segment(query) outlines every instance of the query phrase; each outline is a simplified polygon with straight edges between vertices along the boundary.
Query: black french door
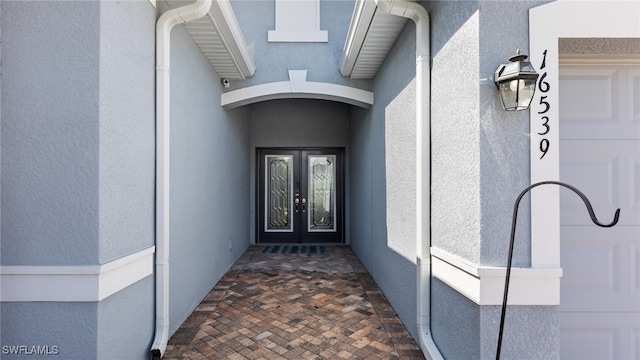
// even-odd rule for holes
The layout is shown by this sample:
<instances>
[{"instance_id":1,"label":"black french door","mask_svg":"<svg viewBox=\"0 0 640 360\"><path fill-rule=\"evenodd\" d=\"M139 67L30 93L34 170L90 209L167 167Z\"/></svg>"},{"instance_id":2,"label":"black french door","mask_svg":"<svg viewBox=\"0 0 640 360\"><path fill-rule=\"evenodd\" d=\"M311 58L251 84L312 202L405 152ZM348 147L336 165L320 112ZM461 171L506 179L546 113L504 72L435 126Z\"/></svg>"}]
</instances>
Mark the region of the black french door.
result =
<instances>
[{"instance_id":1,"label":"black french door","mask_svg":"<svg viewBox=\"0 0 640 360\"><path fill-rule=\"evenodd\" d=\"M343 149L259 149L257 153L258 170L257 189L257 238L259 243L343 243L344 224L343 217L344 210Z\"/></svg>"}]
</instances>

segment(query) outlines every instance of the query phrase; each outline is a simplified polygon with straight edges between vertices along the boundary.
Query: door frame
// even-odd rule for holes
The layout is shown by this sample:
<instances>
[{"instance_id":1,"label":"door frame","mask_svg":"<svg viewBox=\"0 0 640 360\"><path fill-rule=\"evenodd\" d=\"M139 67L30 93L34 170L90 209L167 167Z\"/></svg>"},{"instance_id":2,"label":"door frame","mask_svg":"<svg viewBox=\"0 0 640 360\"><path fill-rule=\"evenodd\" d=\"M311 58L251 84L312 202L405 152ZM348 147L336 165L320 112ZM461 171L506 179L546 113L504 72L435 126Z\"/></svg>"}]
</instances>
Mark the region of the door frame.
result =
<instances>
[{"instance_id":1,"label":"door frame","mask_svg":"<svg viewBox=\"0 0 640 360\"><path fill-rule=\"evenodd\" d=\"M255 219L254 231L256 244L278 244L278 242L271 242L261 239L261 228L264 224L261 220L263 214L261 206L263 205L261 183L262 179L261 172L261 153L266 152L289 151L295 151L306 152L324 151L336 153L337 157L336 185L336 211L337 233L338 241L328 241L321 239L317 241L301 242L307 244L313 244L317 243L339 245L345 244L346 214L345 216L346 202L346 187L345 180L346 176L345 172L346 152L344 147L256 147L254 152L255 156L255 185L254 192L255 198L254 202L255 210ZM300 164L306 163L301 158ZM300 242L292 242L298 245ZM290 244L291 242L281 242Z\"/></svg>"}]
</instances>

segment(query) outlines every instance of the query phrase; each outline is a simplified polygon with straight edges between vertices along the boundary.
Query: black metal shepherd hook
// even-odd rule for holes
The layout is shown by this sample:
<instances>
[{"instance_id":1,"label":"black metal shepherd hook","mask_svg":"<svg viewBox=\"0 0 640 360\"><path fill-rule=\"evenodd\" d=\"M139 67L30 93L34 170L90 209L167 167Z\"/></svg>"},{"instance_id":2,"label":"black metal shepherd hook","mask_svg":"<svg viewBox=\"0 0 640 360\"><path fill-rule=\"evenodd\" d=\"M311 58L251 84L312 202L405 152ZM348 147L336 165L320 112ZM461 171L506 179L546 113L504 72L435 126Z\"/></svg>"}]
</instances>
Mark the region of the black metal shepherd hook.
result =
<instances>
[{"instance_id":1,"label":"black metal shepherd hook","mask_svg":"<svg viewBox=\"0 0 640 360\"><path fill-rule=\"evenodd\" d=\"M570 185L556 181L543 181L531 185L524 189L517 198L514 207L512 222L511 236L508 253L508 258L503 299L501 315L500 326L497 349L496 360L500 360L500 356L504 326L507 302L513 251L516 228L516 223L519 203L526 193L533 188L542 185L549 184L553 184L565 187L573 191L582 199L586 206L590 217L593 223L601 227L611 227L617 224L619 219L620 209L616 210L613 221L609 224L602 224L597 218L590 202L586 196L578 189Z\"/></svg>"}]
</instances>

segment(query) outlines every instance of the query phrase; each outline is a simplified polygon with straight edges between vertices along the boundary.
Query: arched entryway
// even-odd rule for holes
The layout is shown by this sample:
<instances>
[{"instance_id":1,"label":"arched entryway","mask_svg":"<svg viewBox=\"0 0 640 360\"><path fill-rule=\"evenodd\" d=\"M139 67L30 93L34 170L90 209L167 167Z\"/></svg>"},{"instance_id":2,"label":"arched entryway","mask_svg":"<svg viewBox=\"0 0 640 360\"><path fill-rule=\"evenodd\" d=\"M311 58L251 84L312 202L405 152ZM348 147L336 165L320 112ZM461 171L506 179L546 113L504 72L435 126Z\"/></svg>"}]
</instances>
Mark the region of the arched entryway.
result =
<instances>
[{"instance_id":1,"label":"arched entryway","mask_svg":"<svg viewBox=\"0 0 640 360\"><path fill-rule=\"evenodd\" d=\"M320 243L349 243L350 148L351 137L350 126L352 105L334 101L311 99L278 99L258 102L247 106L249 110L251 159L251 237L252 243L282 243L291 242ZM321 218L319 206L320 198L312 199L313 185L317 191L328 192L322 202L330 212L332 219ZM316 175L320 177L331 177L331 184L314 184L309 180ZM276 186L275 192L280 192L281 197L277 199L267 196L270 187ZM320 218L314 220L314 205ZM281 178L270 184L267 178ZM319 174L313 174L314 165ZM279 168L270 169L269 164ZM319 225L312 226L314 221Z\"/></svg>"}]
</instances>

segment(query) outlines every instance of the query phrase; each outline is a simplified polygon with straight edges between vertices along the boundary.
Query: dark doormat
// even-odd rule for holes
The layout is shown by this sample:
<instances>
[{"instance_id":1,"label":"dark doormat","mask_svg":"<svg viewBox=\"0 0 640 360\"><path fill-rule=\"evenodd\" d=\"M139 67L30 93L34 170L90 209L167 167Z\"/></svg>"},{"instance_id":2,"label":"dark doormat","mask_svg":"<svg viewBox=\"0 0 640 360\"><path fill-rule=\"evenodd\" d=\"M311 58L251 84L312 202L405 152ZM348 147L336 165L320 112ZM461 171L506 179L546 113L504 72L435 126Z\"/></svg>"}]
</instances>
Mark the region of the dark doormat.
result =
<instances>
[{"instance_id":1,"label":"dark doormat","mask_svg":"<svg viewBox=\"0 0 640 360\"><path fill-rule=\"evenodd\" d=\"M269 245L265 246L261 249L261 253L278 254L325 254L325 246L311 245Z\"/></svg>"}]
</instances>

